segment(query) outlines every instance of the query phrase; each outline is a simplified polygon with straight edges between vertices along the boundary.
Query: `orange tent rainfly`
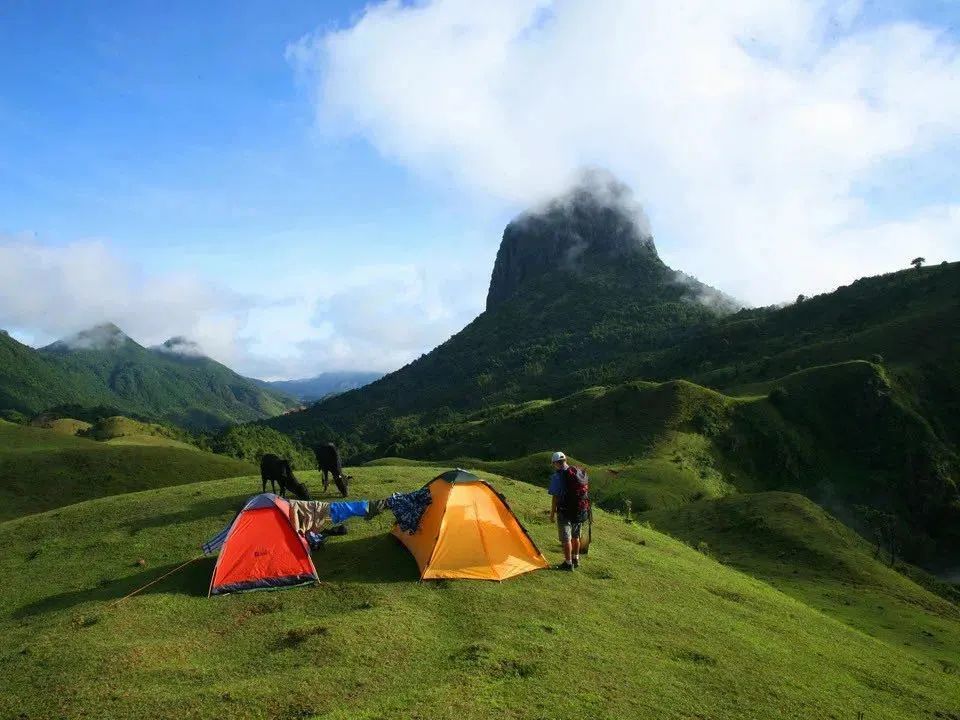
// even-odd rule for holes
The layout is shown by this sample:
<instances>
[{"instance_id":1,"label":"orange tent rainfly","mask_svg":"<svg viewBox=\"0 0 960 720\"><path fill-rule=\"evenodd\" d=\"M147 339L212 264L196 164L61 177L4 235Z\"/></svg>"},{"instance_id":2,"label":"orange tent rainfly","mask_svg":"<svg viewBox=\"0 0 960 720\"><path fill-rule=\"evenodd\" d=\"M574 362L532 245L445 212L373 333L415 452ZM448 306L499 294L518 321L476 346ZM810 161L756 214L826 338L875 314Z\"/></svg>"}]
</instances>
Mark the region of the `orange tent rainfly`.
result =
<instances>
[{"instance_id":1,"label":"orange tent rainfly","mask_svg":"<svg viewBox=\"0 0 960 720\"><path fill-rule=\"evenodd\" d=\"M412 535L395 525L393 533L413 554L419 566L422 579L473 579L500 580L549 566L544 557L504 500L488 483L465 471L459 469L449 471L432 480L426 487L431 492L431 502L423 514L418 529Z\"/></svg>"},{"instance_id":2,"label":"orange tent rainfly","mask_svg":"<svg viewBox=\"0 0 960 720\"><path fill-rule=\"evenodd\" d=\"M310 556L308 542L295 532L289 521L289 503L271 492L251 497L232 523L203 546L204 553L211 554L220 550L210 586L210 594L215 595L241 591L294 586L318 581L317 572Z\"/></svg>"}]
</instances>

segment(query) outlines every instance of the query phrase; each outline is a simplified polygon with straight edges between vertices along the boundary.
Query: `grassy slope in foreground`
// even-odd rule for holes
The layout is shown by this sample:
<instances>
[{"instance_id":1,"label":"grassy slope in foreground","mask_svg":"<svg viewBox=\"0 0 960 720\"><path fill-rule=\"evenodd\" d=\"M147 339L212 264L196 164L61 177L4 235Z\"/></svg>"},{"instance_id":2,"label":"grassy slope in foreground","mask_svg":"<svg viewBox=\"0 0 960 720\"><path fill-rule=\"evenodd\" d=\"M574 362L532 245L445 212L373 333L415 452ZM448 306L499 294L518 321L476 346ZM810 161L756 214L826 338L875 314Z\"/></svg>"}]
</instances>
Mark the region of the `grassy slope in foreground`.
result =
<instances>
[{"instance_id":1,"label":"grassy slope in foreground","mask_svg":"<svg viewBox=\"0 0 960 720\"><path fill-rule=\"evenodd\" d=\"M923 656L936 658L945 671L960 672L960 607L921 588L905 576L873 558L873 548L858 535L802 495L780 492L766 492L699 501L680 508L648 512L641 516L655 527L696 546L705 542L707 551L726 565L737 568L767 582L799 600L873 636Z\"/></svg>"},{"instance_id":2,"label":"grassy slope in foreground","mask_svg":"<svg viewBox=\"0 0 960 720\"><path fill-rule=\"evenodd\" d=\"M251 465L233 459L200 451L192 447L166 446L177 441L164 438L141 438L138 444L111 444L62 434L53 430L25 427L0 421L0 520L38 512L87 499L155 487L227 477L252 471ZM146 446L155 439L164 443L159 446Z\"/></svg>"},{"instance_id":3,"label":"grassy slope in foreground","mask_svg":"<svg viewBox=\"0 0 960 720\"><path fill-rule=\"evenodd\" d=\"M0 675L0 715L30 718L96 713L114 718L175 717L474 718L498 717L805 718L906 718L947 717L960 705L960 677L925 659L850 628L655 531L598 512L596 547L578 574L542 571L500 584L477 582L417 582L414 559L388 534L391 517L352 522L349 533L313 555L323 583L317 587L206 599L213 560L201 561L110 610L106 605L195 555L199 543L222 526L260 482L248 476L106 498L0 524L0 572L6 580L0 593L0 651L6 671ZM520 483L491 477L548 556L558 556L554 532L543 512L543 490ZM439 470L425 467L355 469L355 492L368 498L419 487ZM576 670L576 692L570 690L571 666Z\"/></svg>"}]
</instances>

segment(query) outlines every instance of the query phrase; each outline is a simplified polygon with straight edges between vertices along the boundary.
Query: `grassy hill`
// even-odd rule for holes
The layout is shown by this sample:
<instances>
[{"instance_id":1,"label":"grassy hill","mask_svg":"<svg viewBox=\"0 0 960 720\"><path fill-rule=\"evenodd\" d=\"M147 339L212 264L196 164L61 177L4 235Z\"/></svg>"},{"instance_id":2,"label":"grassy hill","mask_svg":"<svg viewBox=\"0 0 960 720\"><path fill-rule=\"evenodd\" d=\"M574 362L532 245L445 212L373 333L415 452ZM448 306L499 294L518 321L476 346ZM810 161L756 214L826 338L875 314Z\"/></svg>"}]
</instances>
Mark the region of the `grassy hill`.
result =
<instances>
[{"instance_id":1,"label":"grassy hill","mask_svg":"<svg viewBox=\"0 0 960 720\"><path fill-rule=\"evenodd\" d=\"M29 426L52 430L65 435L79 435L84 433L92 427L91 423L73 418L61 417L49 417L41 415L31 421Z\"/></svg>"},{"instance_id":2,"label":"grassy hill","mask_svg":"<svg viewBox=\"0 0 960 720\"><path fill-rule=\"evenodd\" d=\"M591 475L591 495L596 505L610 510L621 511L625 508L624 500L630 499L634 510L677 507L704 497L720 497L735 491L734 487L724 482L703 453L705 448L703 437L679 435L672 442L661 447L662 457L632 459L625 462L601 463L588 463L568 453L570 463L588 467ZM478 468L488 472L503 475L546 488L551 470L550 461L551 452L545 451L509 460L484 460L473 457L454 457L446 462L461 467ZM370 461L363 465L374 467L389 465L410 466L433 466L444 461L430 460L418 460L392 457Z\"/></svg>"},{"instance_id":3,"label":"grassy hill","mask_svg":"<svg viewBox=\"0 0 960 720\"><path fill-rule=\"evenodd\" d=\"M406 457L426 459L448 458L543 485L549 472L546 451L561 448L592 468L594 498L602 507L620 509L628 498L636 511L676 507L698 499L721 497L734 492L781 489L804 493L855 525L863 505L895 514L901 521L902 550L913 562L934 563L960 551L960 495L956 487L960 471L956 454L938 435L882 366L860 360L799 371L770 384L770 394L730 397L683 380L655 383L637 381L583 390L563 398L495 406L430 428L414 428L396 439L392 449ZM498 462L503 457L518 459L508 463Z\"/></svg>"},{"instance_id":4,"label":"grassy hill","mask_svg":"<svg viewBox=\"0 0 960 720\"><path fill-rule=\"evenodd\" d=\"M316 588L206 599L212 560L202 561L111 609L106 605L195 555L199 543L222 526L249 492L254 478L238 478L106 498L0 524L0 542L10 549L0 560L0 571L10 580L0 591L0 621L7 672L0 676L1 714L28 718L96 712L114 717L141 717L145 706L166 717L236 717L558 717L632 717L684 718L855 717L859 711L876 718L948 717L960 700L960 678L936 661L851 628L650 529L599 513L596 526L601 541L580 573L540 572L504 583L417 583L414 559L388 535L389 517L351 524L351 533L313 554L324 583ZM493 477L539 545L554 557L557 550L541 490ZM419 486L439 471L435 468L383 467L355 470L358 493L374 497ZM571 690L563 657L578 657L577 686ZM123 662L124 672L105 678L102 667Z\"/></svg>"},{"instance_id":5,"label":"grassy hill","mask_svg":"<svg viewBox=\"0 0 960 720\"><path fill-rule=\"evenodd\" d=\"M145 445L197 450L197 446L189 443L190 435L169 426L141 421L123 416L112 416L99 420L84 432L84 436L113 445Z\"/></svg>"},{"instance_id":6,"label":"grassy hill","mask_svg":"<svg viewBox=\"0 0 960 720\"><path fill-rule=\"evenodd\" d=\"M700 501L678 508L646 512L640 516L654 527L700 548L727 566L747 572L812 607L817 608L870 635L924 657L934 657L946 668L957 667L957 650L960 646L960 590L944 585L939 587L929 578L919 578L946 597L937 597L873 556L875 548L808 499L795 493L767 492ZM903 572L917 573L908 567Z\"/></svg>"},{"instance_id":7,"label":"grassy hill","mask_svg":"<svg viewBox=\"0 0 960 720\"><path fill-rule=\"evenodd\" d=\"M205 357L142 347L109 323L38 350L23 345L4 333L0 333L0 411L12 411L32 415L61 405L109 406L121 412L142 415L195 429L205 429L276 415L297 404L292 398L240 376L221 364Z\"/></svg>"},{"instance_id":8,"label":"grassy hill","mask_svg":"<svg viewBox=\"0 0 960 720\"><path fill-rule=\"evenodd\" d=\"M0 421L0 519L7 519L26 514L39 512L88 499L173 484L186 483L233 476L253 471L251 465L234 459L200 451L192 446L183 446L175 440L144 436L123 438L125 444L115 444L115 440L104 442L62 434L53 430L27 427Z\"/></svg>"},{"instance_id":9,"label":"grassy hill","mask_svg":"<svg viewBox=\"0 0 960 720\"><path fill-rule=\"evenodd\" d=\"M503 583L417 582L416 564L404 548L387 534L390 517L352 523L348 534L313 554L323 583L319 587L206 599L212 560L201 561L116 606L107 605L196 555L198 544L223 526L257 481L248 477L158 489L96 500L0 524L0 571L6 579L0 591L0 653L7 671L0 675L0 715L29 718L98 714L112 717L359 718L392 717L467 718L504 717L811 718L950 718L960 704L960 674L936 654L869 635L647 527L598 512L596 545L579 573L542 571ZM491 476L543 550L556 559L558 549L542 489ZM388 466L355 469L355 490L366 498L418 487L437 473L437 468ZM571 687L569 659L573 660L577 682ZM909 588L910 597L928 598L922 590ZM921 606L915 610L925 618L936 613Z\"/></svg>"},{"instance_id":10,"label":"grassy hill","mask_svg":"<svg viewBox=\"0 0 960 720\"><path fill-rule=\"evenodd\" d=\"M661 351L676 344L688 329L716 315L713 311L686 298L684 287L663 281L670 269L638 260L610 269L563 277L563 292L554 293L558 280L543 278L517 292L510 300L479 316L458 334L415 362L360 389L337 395L303 411L272 419L268 424L285 432L307 436L313 433L356 436L360 445L376 444L369 454L387 454L393 435L406 429L441 422L484 407L568 394L588 386L626 379L616 368L635 357L638 347Z\"/></svg>"}]
</instances>

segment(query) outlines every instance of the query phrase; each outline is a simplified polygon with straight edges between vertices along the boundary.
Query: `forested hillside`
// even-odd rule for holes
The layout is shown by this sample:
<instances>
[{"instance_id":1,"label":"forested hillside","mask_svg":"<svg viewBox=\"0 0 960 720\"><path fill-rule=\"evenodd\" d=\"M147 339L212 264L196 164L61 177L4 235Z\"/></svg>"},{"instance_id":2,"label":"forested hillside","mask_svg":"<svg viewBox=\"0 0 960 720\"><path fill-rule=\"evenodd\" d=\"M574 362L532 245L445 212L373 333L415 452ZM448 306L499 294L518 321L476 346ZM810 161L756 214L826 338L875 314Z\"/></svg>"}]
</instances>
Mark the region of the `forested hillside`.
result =
<instances>
[{"instance_id":1,"label":"forested hillside","mask_svg":"<svg viewBox=\"0 0 960 720\"><path fill-rule=\"evenodd\" d=\"M0 411L32 415L62 405L108 406L116 410L166 421L194 429L205 429L277 415L297 403L289 396L259 385L211 359L201 355L172 352L164 347L148 349L136 343L115 326L107 323L36 351L5 334L0 334Z\"/></svg>"}]
</instances>

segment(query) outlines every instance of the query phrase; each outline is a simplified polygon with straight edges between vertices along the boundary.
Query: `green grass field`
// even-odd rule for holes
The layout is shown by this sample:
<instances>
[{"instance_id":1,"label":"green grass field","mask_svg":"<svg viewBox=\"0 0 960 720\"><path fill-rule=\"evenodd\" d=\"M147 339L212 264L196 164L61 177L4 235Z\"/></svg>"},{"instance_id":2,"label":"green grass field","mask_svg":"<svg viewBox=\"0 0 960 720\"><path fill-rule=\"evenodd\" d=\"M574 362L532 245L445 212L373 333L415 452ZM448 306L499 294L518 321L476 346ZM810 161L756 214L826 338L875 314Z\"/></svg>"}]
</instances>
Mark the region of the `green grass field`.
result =
<instances>
[{"instance_id":1,"label":"green grass field","mask_svg":"<svg viewBox=\"0 0 960 720\"><path fill-rule=\"evenodd\" d=\"M231 458L204 452L169 438L153 436L126 436L104 442L64 434L51 429L27 427L0 421L0 520L43 511L87 499L157 487L233 476L254 471L251 465Z\"/></svg>"},{"instance_id":2,"label":"green grass field","mask_svg":"<svg viewBox=\"0 0 960 720\"><path fill-rule=\"evenodd\" d=\"M751 574L799 600L866 633L925 658L933 657L947 670L960 673L960 608L955 602L960 599L960 591L944 586L938 588L949 600L923 588L873 555L875 550L865 540L803 496L780 491L732 496L716 500L705 500L679 508L648 512L640 516L654 527L704 550L726 565ZM918 573L914 569L904 568L905 572Z\"/></svg>"},{"instance_id":3,"label":"green grass field","mask_svg":"<svg viewBox=\"0 0 960 720\"><path fill-rule=\"evenodd\" d=\"M578 573L541 571L505 582L418 582L415 562L389 534L390 515L350 522L350 531L313 554L322 582L314 587L206 599L213 559L204 559L118 605L109 604L196 555L200 543L223 526L247 496L259 491L259 478L248 476L118 495L0 523L0 572L5 579L0 592L0 717L365 718L795 718L952 718L960 707L960 671L926 646L906 647L894 636L872 636L857 627L652 529L597 511L593 549ZM560 559L542 488L481 473L500 489L550 560ZM354 495L371 498L416 488L445 468L386 465L352 469ZM895 579L906 598L929 598L913 608L910 623L941 623L943 643L954 641L958 621L907 580ZM315 472L302 474L316 486Z\"/></svg>"}]
</instances>

